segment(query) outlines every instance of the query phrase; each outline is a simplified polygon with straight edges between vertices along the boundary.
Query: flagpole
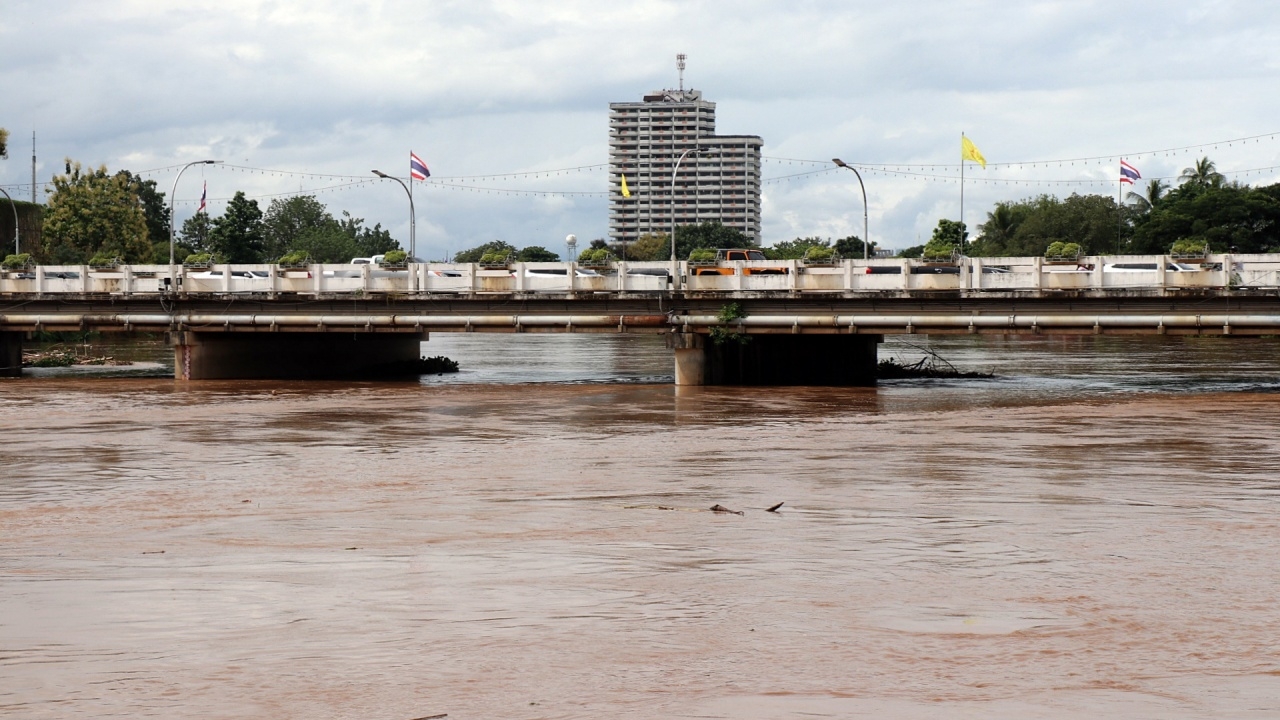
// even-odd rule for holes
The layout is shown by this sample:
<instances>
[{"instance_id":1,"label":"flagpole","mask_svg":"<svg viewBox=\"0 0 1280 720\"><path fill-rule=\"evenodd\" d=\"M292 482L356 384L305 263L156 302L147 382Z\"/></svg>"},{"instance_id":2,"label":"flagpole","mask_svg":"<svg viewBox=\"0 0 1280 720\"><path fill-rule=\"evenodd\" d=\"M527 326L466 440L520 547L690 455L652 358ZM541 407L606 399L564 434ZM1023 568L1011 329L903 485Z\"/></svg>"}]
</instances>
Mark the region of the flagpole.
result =
<instances>
[{"instance_id":1,"label":"flagpole","mask_svg":"<svg viewBox=\"0 0 1280 720\"><path fill-rule=\"evenodd\" d=\"M410 241L409 258L410 263L416 262L416 227L416 213L411 213ZM409 195L411 208L414 208L413 189L414 178L413 175L412 161L409 176Z\"/></svg>"},{"instance_id":2,"label":"flagpole","mask_svg":"<svg viewBox=\"0 0 1280 720\"><path fill-rule=\"evenodd\" d=\"M964 214L964 162L965 158L964 145L964 133L962 130L962 154L960 170L960 221L961 241L960 246L961 254L963 254L965 249Z\"/></svg>"},{"instance_id":3,"label":"flagpole","mask_svg":"<svg viewBox=\"0 0 1280 720\"><path fill-rule=\"evenodd\" d=\"M1122 219L1123 191L1124 181L1123 167L1120 168L1118 185L1117 222L1117 238L1116 253L1121 255ZM1123 163L1123 157L1119 160Z\"/></svg>"}]
</instances>

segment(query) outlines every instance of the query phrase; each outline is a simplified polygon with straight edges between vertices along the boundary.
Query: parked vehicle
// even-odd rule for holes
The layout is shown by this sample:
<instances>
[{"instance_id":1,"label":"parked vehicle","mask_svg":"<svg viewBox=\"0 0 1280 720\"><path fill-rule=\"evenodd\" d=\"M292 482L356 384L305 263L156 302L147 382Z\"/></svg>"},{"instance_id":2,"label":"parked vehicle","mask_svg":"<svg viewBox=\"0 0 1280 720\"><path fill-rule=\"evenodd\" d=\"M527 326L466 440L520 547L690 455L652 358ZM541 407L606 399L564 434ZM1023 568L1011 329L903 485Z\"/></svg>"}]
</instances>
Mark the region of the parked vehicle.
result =
<instances>
[{"instance_id":1,"label":"parked vehicle","mask_svg":"<svg viewBox=\"0 0 1280 720\"><path fill-rule=\"evenodd\" d=\"M753 249L719 249L716 254L715 265L693 265L689 271L694 275L734 275L734 268L723 266L725 262L742 261L763 261L767 259L762 251ZM785 266L767 267L747 266L742 269L743 275L774 275L787 274L790 270Z\"/></svg>"}]
</instances>

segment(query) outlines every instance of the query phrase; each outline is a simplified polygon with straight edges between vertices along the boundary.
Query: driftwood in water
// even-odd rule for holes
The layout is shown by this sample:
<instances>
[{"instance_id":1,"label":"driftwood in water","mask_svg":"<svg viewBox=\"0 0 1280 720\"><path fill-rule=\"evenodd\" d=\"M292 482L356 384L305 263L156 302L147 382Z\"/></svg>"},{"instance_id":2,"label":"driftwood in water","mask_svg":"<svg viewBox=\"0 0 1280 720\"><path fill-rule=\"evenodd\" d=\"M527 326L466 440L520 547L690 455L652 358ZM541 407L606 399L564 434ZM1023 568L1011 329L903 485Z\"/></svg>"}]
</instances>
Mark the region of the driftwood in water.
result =
<instances>
[{"instance_id":1,"label":"driftwood in water","mask_svg":"<svg viewBox=\"0 0 1280 720\"><path fill-rule=\"evenodd\" d=\"M775 513L785 504L785 500L784 502L780 502L766 509L767 512Z\"/></svg>"},{"instance_id":2,"label":"driftwood in water","mask_svg":"<svg viewBox=\"0 0 1280 720\"><path fill-rule=\"evenodd\" d=\"M994 377L994 373L973 372L960 370L929 348L916 348L926 354L916 363L903 363L891 358L882 360L877 364L877 379L915 379L919 378L936 379L989 379Z\"/></svg>"},{"instance_id":3,"label":"driftwood in water","mask_svg":"<svg viewBox=\"0 0 1280 720\"><path fill-rule=\"evenodd\" d=\"M718 504L714 504L710 509L711 511L719 513L725 513L741 515L745 515L744 511L734 511L723 506Z\"/></svg>"}]
</instances>

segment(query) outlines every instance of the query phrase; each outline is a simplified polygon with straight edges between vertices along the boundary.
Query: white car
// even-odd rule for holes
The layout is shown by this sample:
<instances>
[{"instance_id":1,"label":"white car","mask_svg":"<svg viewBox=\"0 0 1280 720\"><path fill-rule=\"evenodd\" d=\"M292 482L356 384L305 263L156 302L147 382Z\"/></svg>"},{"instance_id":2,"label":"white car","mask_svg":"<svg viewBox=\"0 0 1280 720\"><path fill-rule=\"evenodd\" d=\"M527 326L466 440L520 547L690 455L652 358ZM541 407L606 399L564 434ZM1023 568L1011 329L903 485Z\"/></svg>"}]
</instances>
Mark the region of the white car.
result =
<instances>
[{"instance_id":1,"label":"white car","mask_svg":"<svg viewBox=\"0 0 1280 720\"><path fill-rule=\"evenodd\" d=\"M251 280L270 280L270 273L265 270L230 270L232 278L239 278ZM192 273L187 276L193 279L223 279L223 271L219 270L206 270L201 272Z\"/></svg>"},{"instance_id":2,"label":"white car","mask_svg":"<svg viewBox=\"0 0 1280 720\"><path fill-rule=\"evenodd\" d=\"M1157 263L1153 262L1123 262L1119 263L1109 263L1104 265L1104 272L1154 272L1157 268ZM1169 261L1166 266L1166 271L1179 272L1187 272L1200 271L1200 267Z\"/></svg>"}]
</instances>

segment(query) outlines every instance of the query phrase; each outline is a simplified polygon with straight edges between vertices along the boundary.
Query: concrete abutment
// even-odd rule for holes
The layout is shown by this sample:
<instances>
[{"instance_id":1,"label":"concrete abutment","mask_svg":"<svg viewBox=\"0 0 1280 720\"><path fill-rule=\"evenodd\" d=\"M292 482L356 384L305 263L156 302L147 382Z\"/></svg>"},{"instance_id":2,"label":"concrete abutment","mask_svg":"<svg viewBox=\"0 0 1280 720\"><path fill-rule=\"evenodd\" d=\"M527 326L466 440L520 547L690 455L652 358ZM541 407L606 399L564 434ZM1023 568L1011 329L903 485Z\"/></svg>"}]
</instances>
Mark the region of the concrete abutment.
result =
<instances>
[{"instance_id":1,"label":"concrete abutment","mask_svg":"<svg viewBox=\"0 0 1280 720\"><path fill-rule=\"evenodd\" d=\"M420 358L420 343L428 338L425 333L320 332L183 332L169 333L169 343L175 352L175 378L181 380L235 379L347 379L413 373L407 369Z\"/></svg>"},{"instance_id":2,"label":"concrete abutment","mask_svg":"<svg viewBox=\"0 0 1280 720\"><path fill-rule=\"evenodd\" d=\"M875 386L877 376L877 345L883 341L883 335L812 334L751 335L728 338L717 344L707 336L693 333L676 333L669 336L668 344L675 353L675 385L854 386Z\"/></svg>"}]
</instances>

